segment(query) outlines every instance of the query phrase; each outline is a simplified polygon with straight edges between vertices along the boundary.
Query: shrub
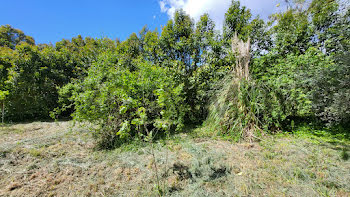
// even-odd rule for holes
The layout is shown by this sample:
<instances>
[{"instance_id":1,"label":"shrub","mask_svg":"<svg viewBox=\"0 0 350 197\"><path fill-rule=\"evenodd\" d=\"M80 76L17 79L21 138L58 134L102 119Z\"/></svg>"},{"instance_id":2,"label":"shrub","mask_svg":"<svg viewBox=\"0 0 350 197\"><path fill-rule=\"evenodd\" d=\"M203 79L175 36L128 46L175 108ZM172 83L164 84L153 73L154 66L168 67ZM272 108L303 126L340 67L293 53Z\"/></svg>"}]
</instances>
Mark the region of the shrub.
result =
<instances>
[{"instance_id":1,"label":"shrub","mask_svg":"<svg viewBox=\"0 0 350 197\"><path fill-rule=\"evenodd\" d=\"M285 58L278 58L272 53L268 54L261 58L255 61L253 72L253 76L259 81L265 84L278 93L279 99L283 108L283 117L319 117L324 121L331 123L337 123L347 121L349 117L349 67L346 63L335 63L333 57L326 55L316 48L310 47L303 55L294 54L290 54Z\"/></svg>"},{"instance_id":2,"label":"shrub","mask_svg":"<svg viewBox=\"0 0 350 197\"><path fill-rule=\"evenodd\" d=\"M130 72L129 67L118 63L118 59L113 53L105 53L100 56L97 62L92 65L88 72L88 76L84 80L64 86L60 91L60 96L67 98L74 106L73 118L78 121L88 121L98 126L94 134L100 145L106 148L112 147L133 137L137 136L141 137L152 132L161 131L161 132L181 130L183 126L183 119L186 108L183 97L183 84L176 85L171 78L167 69L141 60L133 60L134 69Z\"/></svg>"},{"instance_id":3,"label":"shrub","mask_svg":"<svg viewBox=\"0 0 350 197\"><path fill-rule=\"evenodd\" d=\"M9 62L14 66L8 70L8 77L9 79L7 84L9 93L5 107L6 111L5 116L6 120L14 121L18 121L49 118L49 112L57 106L57 99L58 97L54 75L52 74L54 69L50 65L43 63L43 57L37 46L33 46L26 44L21 44L16 46L16 49L10 58L9 56Z\"/></svg>"},{"instance_id":4,"label":"shrub","mask_svg":"<svg viewBox=\"0 0 350 197\"><path fill-rule=\"evenodd\" d=\"M324 121L329 124L343 124L345 125L350 123L350 57L348 52L339 60L336 63L322 69L319 69L317 74L311 82L310 85L313 91L311 92L310 97L313 103L312 104L313 109L316 115L320 117Z\"/></svg>"}]
</instances>

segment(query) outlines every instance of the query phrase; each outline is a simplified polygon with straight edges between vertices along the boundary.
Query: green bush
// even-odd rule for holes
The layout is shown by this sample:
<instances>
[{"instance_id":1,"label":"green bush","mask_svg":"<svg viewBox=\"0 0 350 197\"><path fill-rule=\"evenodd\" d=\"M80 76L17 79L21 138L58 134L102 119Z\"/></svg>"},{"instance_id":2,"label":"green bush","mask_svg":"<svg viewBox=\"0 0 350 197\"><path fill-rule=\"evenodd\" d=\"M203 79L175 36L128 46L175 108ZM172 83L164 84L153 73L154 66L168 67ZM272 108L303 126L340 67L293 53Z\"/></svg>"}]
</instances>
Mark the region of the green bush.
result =
<instances>
[{"instance_id":1,"label":"green bush","mask_svg":"<svg viewBox=\"0 0 350 197\"><path fill-rule=\"evenodd\" d=\"M338 62L322 69L318 70L318 72L310 83L310 87L312 87L312 91L310 95L312 102L312 106L315 114L328 124L343 124L345 125L350 123L350 57L350 53L347 53Z\"/></svg>"},{"instance_id":2,"label":"green bush","mask_svg":"<svg viewBox=\"0 0 350 197\"><path fill-rule=\"evenodd\" d=\"M107 148L113 147L136 136L142 137L142 136L157 132L177 131L183 128L183 119L186 109L183 97L183 84L176 85L173 81L169 74L169 70L141 60L133 60L135 67L130 71L128 66L118 63L118 59L114 53L106 53L99 56L98 61L92 65L88 72L88 76L79 82L69 84L60 89L60 95L68 99L74 106L75 111L73 114L74 119L78 121L88 121L99 127L94 131L94 135L98 141L100 146Z\"/></svg>"},{"instance_id":3,"label":"green bush","mask_svg":"<svg viewBox=\"0 0 350 197\"><path fill-rule=\"evenodd\" d=\"M272 52L254 61L253 68L253 75L256 79L258 81L265 84L278 94L276 94L282 108L283 114L282 118L284 119L288 117L302 117L315 116L315 110L313 106L320 98L313 96L316 93L321 93L324 91L318 91L319 87L316 83L322 75L322 71L328 73L337 67L332 58L324 54L316 48L310 47L303 55L293 54L286 55L286 58L281 58Z\"/></svg>"},{"instance_id":4,"label":"green bush","mask_svg":"<svg viewBox=\"0 0 350 197\"><path fill-rule=\"evenodd\" d=\"M57 105L58 96L53 71L56 68L52 68L51 65L45 64L43 60L44 58L39 50L37 46L33 46L26 44L16 45L16 49L13 54L9 59L13 66L12 68L8 69L9 78L10 78L8 86L9 95L5 104L5 120L18 121L49 118L49 112L54 109Z\"/></svg>"}]
</instances>

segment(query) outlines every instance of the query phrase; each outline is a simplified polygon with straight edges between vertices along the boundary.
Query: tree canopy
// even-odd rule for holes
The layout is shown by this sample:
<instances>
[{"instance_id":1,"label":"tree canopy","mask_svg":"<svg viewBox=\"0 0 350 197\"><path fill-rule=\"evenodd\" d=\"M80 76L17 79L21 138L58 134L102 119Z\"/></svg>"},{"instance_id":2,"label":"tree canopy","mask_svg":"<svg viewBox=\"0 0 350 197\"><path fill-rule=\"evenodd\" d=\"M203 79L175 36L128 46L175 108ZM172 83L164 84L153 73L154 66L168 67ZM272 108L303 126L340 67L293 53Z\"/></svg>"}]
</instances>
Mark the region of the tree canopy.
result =
<instances>
[{"instance_id":1,"label":"tree canopy","mask_svg":"<svg viewBox=\"0 0 350 197\"><path fill-rule=\"evenodd\" d=\"M350 35L350 11L348 6L344 6L342 1L330 0L313 0L308 4L302 1L290 1L287 9L272 15L265 21L257 17L253 18L250 9L233 0L231 5L225 14L223 32L217 31L214 22L207 13L196 22L182 10L177 10L174 15L161 30L149 30L146 25L137 33L132 33L126 40L122 41L105 38L100 39L78 36L70 40L64 39L54 44L44 44L36 45L34 39L9 25L0 26L0 100L3 104L5 121L18 121L50 118L71 117L78 121L89 121L98 126L94 136L107 148L136 136L142 136L151 131L159 133L181 131L188 125L199 124L214 126L224 134L236 137L245 137L250 132L269 132L288 128L292 121L303 119L329 125L350 124L350 61L349 57ZM245 72L249 71L246 78L239 78L239 67L243 60L249 65ZM250 46L245 57L239 46ZM244 135L238 134L242 131L247 131Z\"/></svg>"}]
</instances>

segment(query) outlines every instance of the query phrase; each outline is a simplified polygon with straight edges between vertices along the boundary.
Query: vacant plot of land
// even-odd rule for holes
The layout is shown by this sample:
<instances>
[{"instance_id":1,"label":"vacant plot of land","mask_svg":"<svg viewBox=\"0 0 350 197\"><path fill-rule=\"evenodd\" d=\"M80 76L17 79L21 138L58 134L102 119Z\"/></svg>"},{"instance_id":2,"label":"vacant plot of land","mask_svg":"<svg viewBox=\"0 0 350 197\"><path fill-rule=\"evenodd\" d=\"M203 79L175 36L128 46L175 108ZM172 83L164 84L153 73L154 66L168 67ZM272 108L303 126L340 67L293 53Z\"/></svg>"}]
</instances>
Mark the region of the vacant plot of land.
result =
<instances>
[{"instance_id":1,"label":"vacant plot of land","mask_svg":"<svg viewBox=\"0 0 350 197\"><path fill-rule=\"evenodd\" d=\"M11 125L0 128L0 196L155 196L159 195L172 196L350 196L350 162L348 158L350 143L346 140L339 140L315 135L309 136L284 135L267 138L255 143L242 143L234 144L227 141L195 137L190 134L173 135L172 139L159 141L152 146L142 142L136 142L111 151L97 151L87 129L77 126L73 126L72 122L44 123L36 123Z\"/></svg>"}]
</instances>

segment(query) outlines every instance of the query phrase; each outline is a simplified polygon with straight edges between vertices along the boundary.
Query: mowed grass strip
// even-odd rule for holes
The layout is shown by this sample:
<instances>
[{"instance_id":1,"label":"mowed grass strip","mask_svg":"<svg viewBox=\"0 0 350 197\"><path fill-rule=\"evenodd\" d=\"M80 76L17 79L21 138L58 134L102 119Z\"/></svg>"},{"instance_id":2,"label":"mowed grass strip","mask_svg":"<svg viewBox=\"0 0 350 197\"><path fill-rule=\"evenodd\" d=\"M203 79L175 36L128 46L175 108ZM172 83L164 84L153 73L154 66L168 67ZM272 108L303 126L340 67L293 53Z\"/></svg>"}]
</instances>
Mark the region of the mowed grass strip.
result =
<instances>
[{"instance_id":1,"label":"mowed grass strip","mask_svg":"<svg viewBox=\"0 0 350 197\"><path fill-rule=\"evenodd\" d=\"M293 134L284 133L277 135L264 137L260 142L248 143L233 143L227 140L216 139L188 134L173 135L169 138L156 141L152 146L148 143L136 140L119 148L108 151L100 151L95 149L95 145L87 130L80 126L73 126L72 122L42 123L41 122L24 124L2 126L0 136L7 141L2 140L0 146L0 196L155 196L159 195L168 196L350 196L350 169L349 150L350 144L348 138L339 134L331 134L326 131L315 131L309 128L301 128ZM156 180L155 163L157 167L159 186ZM155 157L150 154L153 146Z\"/></svg>"}]
</instances>

